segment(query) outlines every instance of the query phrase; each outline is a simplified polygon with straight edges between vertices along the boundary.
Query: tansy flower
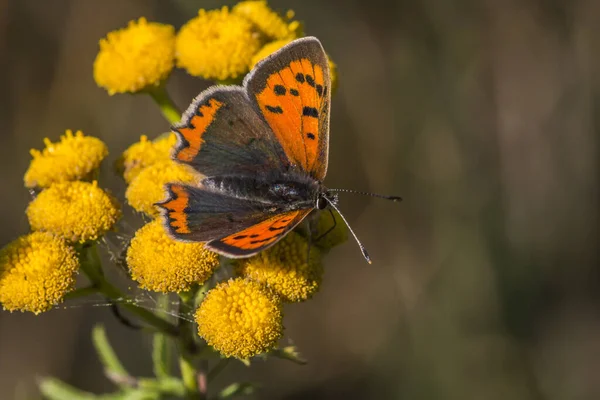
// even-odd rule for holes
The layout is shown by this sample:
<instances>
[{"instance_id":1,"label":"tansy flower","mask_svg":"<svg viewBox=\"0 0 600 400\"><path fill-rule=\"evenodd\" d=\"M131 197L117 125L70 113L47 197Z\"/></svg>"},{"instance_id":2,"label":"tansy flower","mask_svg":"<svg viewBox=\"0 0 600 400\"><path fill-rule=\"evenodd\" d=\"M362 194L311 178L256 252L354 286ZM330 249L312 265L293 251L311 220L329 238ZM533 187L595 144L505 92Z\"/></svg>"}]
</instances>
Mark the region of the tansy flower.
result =
<instances>
[{"instance_id":1,"label":"tansy flower","mask_svg":"<svg viewBox=\"0 0 600 400\"><path fill-rule=\"evenodd\" d=\"M326 251L344 242L348 239L348 232L345 224L337 212L333 210L333 215L335 219L335 224L329 212L322 212L320 213L317 225L316 230L313 234L313 238L314 244L322 250Z\"/></svg>"},{"instance_id":2,"label":"tansy flower","mask_svg":"<svg viewBox=\"0 0 600 400\"><path fill-rule=\"evenodd\" d=\"M176 135L172 133L161 136L153 141L148 140L147 136L142 135L139 142L133 144L123 153L118 162L117 167L121 171L126 182L130 183L143 169L160 161L166 161L170 160L171 151L177 140Z\"/></svg>"},{"instance_id":3,"label":"tansy flower","mask_svg":"<svg viewBox=\"0 0 600 400\"><path fill-rule=\"evenodd\" d=\"M79 263L76 252L63 240L48 233L36 232L18 238L0 250L0 302L7 311L28 311L38 314L48 310L61 301L66 293L73 288L75 281L75 275L79 267Z\"/></svg>"},{"instance_id":4,"label":"tansy flower","mask_svg":"<svg viewBox=\"0 0 600 400\"><path fill-rule=\"evenodd\" d=\"M291 21L285 20L277 13L270 8L265 0L251 0L249 1L242 1L233 7L232 12L237 15L244 17L253 23L269 40L292 39L299 37L301 26L298 21ZM289 19L293 18L294 13L290 11L288 14Z\"/></svg>"},{"instance_id":5,"label":"tansy flower","mask_svg":"<svg viewBox=\"0 0 600 400\"><path fill-rule=\"evenodd\" d=\"M70 181L86 178L97 168L108 153L106 145L99 139L89 136L84 136L82 132L78 130L74 135L71 130L67 130L65 135L60 137L60 142L52 143L47 137L44 141L46 147L41 151L33 149L30 152L33 158L24 177L25 186L31 188L38 187L45 188L56 182Z\"/></svg>"},{"instance_id":6,"label":"tansy flower","mask_svg":"<svg viewBox=\"0 0 600 400\"><path fill-rule=\"evenodd\" d=\"M282 334L282 307L278 298L259 283L239 278L221 283L209 292L197 311L195 317L198 324L198 333L213 347L225 356L246 359L272 349Z\"/></svg>"},{"instance_id":7,"label":"tansy flower","mask_svg":"<svg viewBox=\"0 0 600 400\"><path fill-rule=\"evenodd\" d=\"M69 241L81 243L97 239L112 228L121 215L117 201L98 186L96 181L91 183L78 181L54 184L39 194L29 205L26 211L32 230L48 231Z\"/></svg>"},{"instance_id":8,"label":"tansy flower","mask_svg":"<svg viewBox=\"0 0 600 400\"><path fill-rule=\"evenodd\" d=\"M160 220L157 219L147 224L137 231L128 248L126 259L133 279L137 281L143 289L161 292L179 292L187 290L195 283L201 284L208 279L219 265L219 258L217 254L204 248L204 243L188 243L177 241L168 236Z\"/></svg>"},{"instance_id":9,"label":"tansy flower","mask_svg":"<svg viewBox=\"0 0 600 400\"><path fill-rule=\"evenodd\" d=\"M175 31L173 26L157 23L147 22L145 18L141 18L137 21L130 21L128 27L108 33L107 37L99 41L100 50L94 62L94 78L97 84L107 90L110 95L128 92L134 93L150 86L157 86L167 78L174 66L175 48Z\"/></svg>"},{"instance_id":10,"label":"tansy flower","mask_svg":"<svg viewBox=\"0 0 600 400\"><path fill-rule=\"evenodd\" d=\"M187 22L181 29L177 36L176 43L177 65L186 69L189 74L209 79L225 80L238 78L247 72L253 55L258 51L261 45L260 34L255 31L252 23L243 17L230 12L226 6L219 10L207 11L200 9L198 16Z\"/></svg>"},{"instance_id":11,"label":"tansy flower","mask_svg":"<svg viewBox=\"0 0 600 400\"><path fill-rule=\"evenodd\" d=\"M136 211L143 212L154 217L159 215L159 211L154 204L159 202L165 198L165 190L164 186L168 183L196 183L200 177L187 167L169 160L170 161L159 161L142 170L131 182L125 194L128 202Z\"/></svg>"},{"instance_id":12,"label":"tansy flower","mask_svg":"<svg viewBox=\"0 0 600 400\"><path fill-rule=\"evenodd\" d=\"M296 232L291 232L274 246L250 258L238 261L236 270L243 277L265 284L285 301L290 302L297 302L309 299L318 289L322 279L323 268L319 249L313 246L308 255L308 245L306 240Z\"/></svg>"},{"instance_id":13,"label":"tansy flower","mask_svg":"<svg viewBox=\"0 0 600 400\"><path fill-rule=\"evenodd\" d=\"M253 57L251 61L250 67L252 68L260 61L273 53L289 43L294 39L292 38L289 39L275 40L263 46ZM332 91L336 91L338 83L338 78L337 67L335 63L328 57L328 64L329 62Z\"/></svg>"}]
</instances>

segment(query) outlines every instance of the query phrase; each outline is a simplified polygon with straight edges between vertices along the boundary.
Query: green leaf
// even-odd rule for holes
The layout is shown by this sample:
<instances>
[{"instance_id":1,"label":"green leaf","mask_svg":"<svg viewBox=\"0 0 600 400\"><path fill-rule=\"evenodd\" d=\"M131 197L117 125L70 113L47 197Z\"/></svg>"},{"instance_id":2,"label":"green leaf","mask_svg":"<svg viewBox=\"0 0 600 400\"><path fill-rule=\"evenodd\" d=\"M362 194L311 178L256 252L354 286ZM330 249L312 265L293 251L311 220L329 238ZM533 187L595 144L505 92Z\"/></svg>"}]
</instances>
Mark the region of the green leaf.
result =
<instances>
[{"instance_id":1,"label":"green leaf","mask_svg":"<svg viewBox=\"0 0 600 400\"><path fill-rule=\"evenodd\" d=\"M47 377L49 378L41 378L39 385L39 389L43 396L49 400L96 400L99 398L91 393L80 390L61 381L55 378Z\"/></svg>"},{"instance_id":2,"label":"green leaf","mask_svg":"<svg viewBox=\"0 0 600 400\"><path fill-rule=\"evenodd\" d=\"M102 325L98 325L93 328L92 335L93 344L104 367L107 377L121 386L131 386L127 384L129 374L121 363L113 349L108 341L104 327Z\"/></svg>"},{"instance_id":3,"label":"green leaf","mask_svg":"<svg viewBox=\"0 0 600 400\"><path fill-rule=\"evenodd\" d=\"M240 395L250 395L255 393L258 388L258 386L252 383L246 382L235 383L231 384L224 389L220 392L218 398L221 399L225 399Z\"/></svg>"}]
</instances>

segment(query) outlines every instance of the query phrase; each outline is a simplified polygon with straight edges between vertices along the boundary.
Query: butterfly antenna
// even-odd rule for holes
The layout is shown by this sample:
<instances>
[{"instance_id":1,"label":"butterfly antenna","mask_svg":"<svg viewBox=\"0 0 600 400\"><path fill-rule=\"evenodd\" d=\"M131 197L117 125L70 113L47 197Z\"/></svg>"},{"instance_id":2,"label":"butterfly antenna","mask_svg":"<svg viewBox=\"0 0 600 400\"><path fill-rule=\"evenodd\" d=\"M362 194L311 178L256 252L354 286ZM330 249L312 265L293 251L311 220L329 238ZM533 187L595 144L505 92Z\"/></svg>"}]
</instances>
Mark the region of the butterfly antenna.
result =
<instances>
[{"instance_id":1,"label":"butterfly antenna","mask_svg":"<svg viewBox=\"0 0 600 400\"><path fill-rule=\"evenodd\" d=\"M331 206L333 208L337 211L340 216L347 226L349 230L355 239L364 257L369 264L372 264L372 261L367 251L354 232L348 222L333 201L328 198L329 197L324 196L324 197Z\"/></svg>"},{"instance_id":2,"label":"butterfly antenna","mask_svg":"<svg viewBox=\"0 0 600 400\"><path fill-rule=\"evenodd\" d=\"M357 194L362 195L390 200L395 202L399 202L403 199L399 196L391 196L372 193L369 192L357 191L349 189L328 189L329 192L343 192Z\"/></svg>"}]
</instances>

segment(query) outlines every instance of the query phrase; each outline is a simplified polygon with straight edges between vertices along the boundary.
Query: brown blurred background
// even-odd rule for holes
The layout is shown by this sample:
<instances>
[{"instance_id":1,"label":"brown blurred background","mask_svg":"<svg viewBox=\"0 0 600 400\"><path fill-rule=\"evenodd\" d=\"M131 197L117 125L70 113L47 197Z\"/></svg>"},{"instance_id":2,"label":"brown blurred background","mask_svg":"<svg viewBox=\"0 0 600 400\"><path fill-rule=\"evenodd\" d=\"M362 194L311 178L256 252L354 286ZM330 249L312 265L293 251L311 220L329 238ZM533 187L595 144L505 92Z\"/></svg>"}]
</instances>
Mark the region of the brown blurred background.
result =
<instances>
[{"instance_id":1,"label":"brown blurred background","mask_svg":"<svg viewBox=\"0 0 600 400\"><path fill-rule=\"evenodd\" d=\"M335 249L327 258L325 284L313 300L286 307L286 337L293 339L310 364L301 367L278 359L256 363L250 370L240 365L226 369L216 387L234 379L259 381L264 387L257 399L599 399L600 395L600 276L598 268L598 185L600 94L600 3L596 0L475 0L365 1L271 0L271 6L280 10L294 9L309 34L318 36L340 69L340 87L333 101L328 185L403 195L402 205L349 196L342 197L341 206L375 260L367 266L353 241ZM104 139L112 153L103 166L101 182L123 198L124 183L112 173L111 164L126 147L144 133L153 136L169 129L150 98L126 95L109 97L91 78L98 38L140 16L180 26L201 7L213 8L232 1L86 0L0 0L0 181L1 187L0 246L28 230L23 212L30 196L21 184L32 147L41 148L44 136L55 140L69 127ZM148 341L118 323L106 308L84 305L37 315L0 312L0 399L37 399L36 377L52 374L85 389L100 392L112 390L91 348L90 328L99 321L108 325L109 335L132 373L149 375ZM181 108L210 83L191 78L178 70L167 87Z\"/></svg>"}]
</instances>

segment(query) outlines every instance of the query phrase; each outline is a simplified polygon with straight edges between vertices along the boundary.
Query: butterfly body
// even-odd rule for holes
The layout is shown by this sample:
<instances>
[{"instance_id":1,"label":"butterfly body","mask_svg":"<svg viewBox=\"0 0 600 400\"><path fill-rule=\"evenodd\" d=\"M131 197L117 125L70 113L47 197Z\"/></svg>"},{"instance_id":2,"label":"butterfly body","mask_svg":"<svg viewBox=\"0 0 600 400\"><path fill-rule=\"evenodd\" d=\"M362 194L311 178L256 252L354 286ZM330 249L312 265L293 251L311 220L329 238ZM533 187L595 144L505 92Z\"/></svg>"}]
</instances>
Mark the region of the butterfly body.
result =
<instances>
[{"instance_id":1,"label":"butterfly body","mask_svg":"<svg viewBox=\"0 0 600 400\"><path fill-rule=\"evenodd\" d=\"M273 245L295 227L314 209L322 209L338 200L322 184L327 171L329 136L329 111L331 82L328 61L320 42L315 38L309 37L295 40L259 63L246 77L242 86L215 86L206 90L195 99L173 130L179 138L173 153L173 159L194 168L205 177L196 185L167 184L167 199L160 204L167 231L178 240L206 242L206 247L232 258L251 256Z\"/></svg>"}]
</instances>

